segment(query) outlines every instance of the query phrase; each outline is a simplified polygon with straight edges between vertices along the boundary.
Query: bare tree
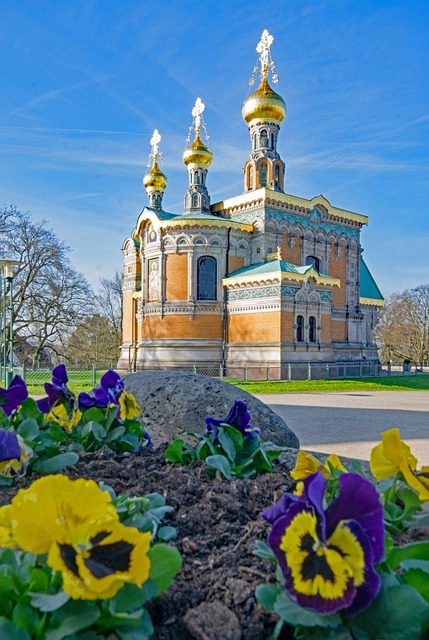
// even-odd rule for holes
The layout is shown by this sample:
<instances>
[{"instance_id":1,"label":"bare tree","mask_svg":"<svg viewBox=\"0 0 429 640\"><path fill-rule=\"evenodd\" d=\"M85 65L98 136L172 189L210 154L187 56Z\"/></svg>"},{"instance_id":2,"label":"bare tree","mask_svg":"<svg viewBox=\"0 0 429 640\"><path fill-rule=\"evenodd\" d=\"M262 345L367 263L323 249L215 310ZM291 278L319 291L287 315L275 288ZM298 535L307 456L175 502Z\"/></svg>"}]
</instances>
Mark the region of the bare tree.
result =
<instances>
[{"instance_id":1,"label":"bare tree","mask_svg":"<svg viewBox=\"0 0 429 640\"><path fill-rule=\"evenodd\" d=\"M25 342L27 346L23 351L30 351L33 365L43 350L48 348L53 353L62 354L65 340L81 318L88 314L92 297L91 289L84 278L73 269L68 256L70 250L48 226L46 221L34 222L30 213L22 213L11 207L4 209L0 220L6 220L0 248L0 257L16 260L20 262L13 284L14 327L16 339Z\"/></svg>"},{"instance_id":2,"label":"bare tree","mask_svg":"<svg viewBox=\"0 0 429 640\"><path fill-rule=\"evenodd\" d=\"M380 321L377 330L377 340L380 346L382 359L388 359L397 358L421 363L429 361L429 284L392 294L386 301L385 307L380 317Z\"/></svg>"},{"instance_id":3,"label":"bare tree","mask_svg":"<svg viewBox=\"0 0 429 640\"><path fill-rule=\"evenodd\" d=\"M117 271L111 279L107 278L100 278L100 286L95 295L95 299L98 305L100 315L106 318L111 328L116 332L122 332L122 274Z\"/></svg>"},{"instance_id":4,"label":"bare tree","mask_svg":"<svg viewBox=\"0 0 429 640\"><path fill-rule=\"evenodd\" d=\"M115 367L119 356L119 351L121 334L113 328L106 317L97 314L84 319L77 327L68 340L66 353L69 360L75 365L83 366L86 368L93 366L107 368Z\"/></svg>"}]
</instances>

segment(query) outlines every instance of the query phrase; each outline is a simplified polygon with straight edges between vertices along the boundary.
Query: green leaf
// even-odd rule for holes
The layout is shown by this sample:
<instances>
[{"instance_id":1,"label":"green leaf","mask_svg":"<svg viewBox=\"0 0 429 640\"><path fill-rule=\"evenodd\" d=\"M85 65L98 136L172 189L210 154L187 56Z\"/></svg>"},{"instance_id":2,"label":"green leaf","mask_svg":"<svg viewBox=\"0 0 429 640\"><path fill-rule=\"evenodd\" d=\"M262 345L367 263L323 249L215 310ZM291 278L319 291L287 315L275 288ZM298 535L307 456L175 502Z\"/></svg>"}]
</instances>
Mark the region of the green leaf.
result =
<instances>
[{"instance_id":1,"label":"green leaf","mask_svg":"<svg viewBox=\"0 0 429 640\"><path fill-rule=\"evenodd\" d=\"M68 466L71 466L77 462L79 458L78 454L71 452L59 454L47 459L40 459L34 464L33 469L37 472L43 474L48 474L57 472Z\"/></svg>"},{"instance_id":2,"label":"green leaf","mask_svg":"<svg viewBox=\"0 0 429 640\"><path fill-rule=\"evenodd\" d=\"M56 611L54 620L59 622L57 628L47 631L45 640L62 640L78 631L85 629L92 626L97 621L100 616L100 611L95 604L85 601L69 601L60 609Z\"/></svg>"},{"instance_id":3,"label":"green leaf","mask_svg":"<svg viewBox=\"0 0 429 640\"><path fill-rule=\"evenodd\" d=\"M92 407L83 412L81 420L82 424L86 425L88 423L92 421L94 422L103 423L105 416L105 412L100 408L96 407ZM115 411L116 413L116 408Z\"/></svg>"},{"instance_id":4,"label":"green leaf","mask_svg":"<svg viewBox=\"0 0 429 640\"><path fill-rule=\"evenodd\" d=\"M19 417L25 419L30 418L34 418L40 423L41 420L43 420L44 415L39 409L36 402L33 398L27 397L20 406L19 413Z\"/></svg>"},{"instance_id":5,"label":"green leaf","mask_svg":"<svg viewBox=\"0 0 429 640\"><path fill-rule=\"evenodd\" d=\"M33 418L27 418L18 426L17 432L24 440L31 441L35 439L39 435L40 431L37 421Z\"/></svg>"},{"instance_id":6,"label":"green leaf","mask_svg":"<svg viewBox=\"0 0 429 640\"><path fill-rule=\"evenodd\" d=\"M38 609L42 612L51 612L55 611L61 607L70 600L70 596L64 591L62 590L55 594L31 592L29 594L31 597L31 603L34 608Z\"/></svg>"},{"instance_id":7,"label":"green leaf","mask_svg":"<svg viewBox=\"0 0 429 640\"><path fill-rule=\"evenodd\" d=\"M258 448L255 452L253 456L255 470L258 470L270 472L272 471L272 465L265 452L262 448Z\"/></svg>"},{"instance_id":8,"label":"green leaf","mask_svg":"<svg viewBox=\"0 0 429 640\"><path fill-rule=\"evenodd\" d=\"M168 589L174 577L179 571L182 565L182 559L180 554L177 549L163 543L157 543L149 550L148 555L151 561L150 574L150 578L156 585L158 589L158 594Z\"/></svg>"},{"instance_id":9,"label":"green leaf","mask_svg":"<svg viewBox=\"0 0 429 640\"><path fill-rule=\"evenodd\" d=\"M143 609L140 625L131 629L124 629L120 627L115 630L116 635L122 640L149 640L153 636L154 632L154 628L149 614L146 609Z\"/></svg>"},{"instance_id":10,"label":"green leaf","mask_svg":"<svg viewBox=\"0 0 429 640\"><path fill-rule=\"evenodd\" d=\"M112 615L115 615L119 613L130 613L142 607L143 603L145 602L144 595L141 589L135 585L129 584L125 584L109 602L109 610Z\"/></svg>"},{"instance_id":11,"label":"green leaf","mask_svg":"<svg viewBox=\"0 0 429 640\"><path fill-rule=\"evenodd\" d=\"M39 618L36 611L31 607L27 605L21 603L17 603L14 608L12 617L14 625L18 628L27 630L32 636L39 621Z\"/></svg>"},{"instance_id":12,"label":"green leaf","mask_svg":"<svg viewBox=\"0 0 429 640\"><path fill-rule=\"evenodd\" d=\"M419 568L414 568L402 573L406 583L415 589L422 597L425 601L429 603L429 577L428 572Z\"/></svg>"},{"instance_id":13,"label":"green leaf","mask_svg":"<svg viewBox=\"0 0 429 640\"><path fill-rule=\"evenodd\" d=\"M236 456L237 452L233 438L227 433L225 431L223 427L219 427L218 440L221 446L230 462L234 463Z\"/></svg>"},{"instance_id":14,"label":"green leaf","mask_svg":"<svg viewBox=\"0 0 429 640\"><path fill-rule=\"evenodd\" d=\"M342 622L340 615L337 613L323 616L312 610L304 608L293 602L282 589L274 605L274 610L284 621L293 626L300 625L307 627L326 627L335 628L340 626Z\"/></svg>"},{"instance_id":15,"label":"green leaf","mask_svg":"<svg viewBox=\"0 0 429 640\"><path fill-rule=\"evenodd\" d=\"M429 514L427 513L423 515L420 515L422 516L416 515L415 517L412 521L408 526L408 528L424 527L428 527L429 525Z\"/></svg>"},{"instance_id":16,"label":"green leaf","mask_svg":"<svg viewBox=\"0 0 429 640\"><path fill-rule=\"evenodd\" d=\"M106 436L106 432L104 428L100 423L93 421L87 423L85 429L88 431L86 432L92 434L95 439L99 442L103 441L103 440Z\"/></svg>"},{"instance_id":17,"label":"green leaf","mask_svg":"<svg viewBox=\"0 0 429 640\"><path fill-rule=\"evenodd\" d=\"M405 560L413 559L424 560L429 560L429 542L422 541L424 542L418 542L406 545L402 547L394 547L390 552L387 558L387 563L391 569L395 569Z\"/></svg>"},{"instance_id":18,"label":"green leaf","mask_svg":"<svg viewBox=\"0 0 429 640\"><path fill-rule=\"evenodd\" d=\"M182 439L176 439L168 446L165 452L165 457L167 461L172 462L177 462L184 465L183 454L182 455L183 450L184 440Z\"/></svg>"},{"instance_id":19,"label":"green leaf","mask_svg":"<svg viewBox=\"0 0 429 640\"><path fill-rule=\"evenodd\" d=\"M49 578L46 572L40 568L36 567L32 569L30 576L30 581L28 589L31 592L39 592L44 593L47 591L49 584Z\"/></svg>"},{"instance_id":20,"label":"green leaf","mask_svg":"<svg viewBox=\"0 0 429 640\"><path fill-rule=\"evenodd\" d=\"M269 612L274 614L275 610L275 603L277 599L281 594L283 590L281 586L276 584L263 584L257 586L255 592L257 602Z\"/></svg>"},{"instance_id":21,"label":"green leaf","mask_svg":"<svg viewBox=\"0 0 429 640\"><path fill-rule=\"evenodd\" d=\"M255 545L255 549L252 554L261 558L266 559L274 563L278 562L272 550L264 541L256 540Z\"/></svg>"},{"instance_id":22,"label":"green leaf","mask_svg":"<svg viewBox=\"0 0 429 640\"><path fill-rule=\"evenodd\" d=\"M23 629L17 629L13 623L9 620L3 617L0 620L0 638L10 640L32 640L31 637L27 631Z\"/></svg>"},{"instance_id":23,"label":"green leaf","mask_svg":"<svg viewBox=\"0 0 429 640\"><path fill-rule=\"evenodd\" d=\"M206 458L206 463L208 467L218 470L226 479L231 479L232 475L231 471L231 467L226 457L222 455L211 455Z\"/></svg>"},{"instance_id":24,"label":"green leaf","mask_svg":"<svg viewBox=\"0 0 429 640\"><path fill-rule=\"evenodd\" d=\"M116 427L110 431L108 432L107 436L104 440L105 443L109 443L120 439L125 432L125 427L121 426L120 427Z\"/></svg>"},{"instance_id":25,"label":"green leaf","mask_svg":"<svg viewBox=\"0 0 429 640\"><path fill-rule=\"evenodd\" d=\"M163 541L166 542L176 539L177 535L177 532L175 528L171 526L162 526L158 531L158 538Z\"/></svg>"},{"instance_id":26,"label":"green leaf","mask_svg":"<svg viewBox=\"0 0 429 640\"><path fill-rule=\"evenodd\" d=\"M380 638L408 640L415 640L420 637L429 611L429 606L413 588L407 585L398 585L391 588L386 588L386 584L383 580L383 587L380 593L369 608L351 619L349 624L353 637L357 640L380 640Z\"/></svg>"}]
</instances>

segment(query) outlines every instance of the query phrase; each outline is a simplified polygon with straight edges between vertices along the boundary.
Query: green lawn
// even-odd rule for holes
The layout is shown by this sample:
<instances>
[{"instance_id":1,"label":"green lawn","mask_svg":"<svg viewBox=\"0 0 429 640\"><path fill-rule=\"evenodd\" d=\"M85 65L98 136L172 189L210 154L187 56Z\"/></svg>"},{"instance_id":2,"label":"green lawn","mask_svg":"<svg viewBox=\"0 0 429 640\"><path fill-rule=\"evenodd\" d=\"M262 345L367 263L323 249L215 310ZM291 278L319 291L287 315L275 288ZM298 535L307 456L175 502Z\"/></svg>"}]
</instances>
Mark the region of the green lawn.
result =
<instances>
[{"instance_id":1,"label":"green lawn","mask_svg":"<svg viewBox=\"0 0 429 640\"><path fill-rule=\"evenodd\" d=\"M248 392L253 394L284 393L299 393L349 391L371 391L384 390L429 391L429 375L419 375L417 376L407 376L377 377L353 379L329 380L299 381L283 381L237 382L229 381Z\"/></svg>"}]
</instances>

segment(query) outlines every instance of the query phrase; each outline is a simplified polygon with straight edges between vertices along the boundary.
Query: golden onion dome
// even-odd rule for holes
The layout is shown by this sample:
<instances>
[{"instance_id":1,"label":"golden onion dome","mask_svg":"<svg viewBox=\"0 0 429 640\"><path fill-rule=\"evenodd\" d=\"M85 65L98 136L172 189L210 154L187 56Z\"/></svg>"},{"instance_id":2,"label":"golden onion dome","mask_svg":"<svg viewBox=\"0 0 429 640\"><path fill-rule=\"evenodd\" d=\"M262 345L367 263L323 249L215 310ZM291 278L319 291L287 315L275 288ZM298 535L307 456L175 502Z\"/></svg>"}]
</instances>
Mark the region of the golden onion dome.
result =
<instances>
[{"instance_id":1,"label":"golden onion dome","mask_svg":"<svg viewBox=\"0 0 429 640\"><path fill-rule=\"evenodd\" d=\"M157 158L155 156L151 169L147 172L143 178L143 182L144 188L148 191L164 191L167 185L167 181L166 177L162 172L159 167L157 162Z\"/></svg>"},{"instance_id":2,"label":"golden onion dome","mask_svg":"<svg viewBox=\"0 0 429 640\"><path fill-rule=\"evenodd\" d=\"M183 154L183 161L186 166L191 165L189 164L202 165L208 168L212 161L212 153L210 149L203 143L201 139L199 130L197 129L194 141L186 148Z\"/></svg>"},{"instance_id":3,"label":"golden onion dome","mask_svg":"<svg viewBox=\"0 0 429 640\"><path fill-rule=\"evenodd\" d=\"M278 125L283 121L286 114L286 106L283 98L272 89L269 84L266 77L264 76L260 85L244 102L242 110L242 117L248 125L273 122Z\"/></svg>"}]
</instances>

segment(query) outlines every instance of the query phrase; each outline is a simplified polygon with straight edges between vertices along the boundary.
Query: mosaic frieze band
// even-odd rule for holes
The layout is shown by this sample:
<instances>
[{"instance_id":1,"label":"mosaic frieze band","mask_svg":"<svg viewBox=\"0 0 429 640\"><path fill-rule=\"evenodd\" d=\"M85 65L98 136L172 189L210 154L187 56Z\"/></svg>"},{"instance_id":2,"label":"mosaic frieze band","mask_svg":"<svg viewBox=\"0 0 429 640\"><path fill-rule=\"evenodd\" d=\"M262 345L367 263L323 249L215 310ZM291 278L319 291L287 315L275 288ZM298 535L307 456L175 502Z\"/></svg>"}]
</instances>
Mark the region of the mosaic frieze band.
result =
<instances>
[{"instance_id":1,"label":"mosaic frieze band","mask_svg":"<svg viewBox=\"0 0 429 640\"><path fill-rule=\"evenodd\" d=\"M231 301L274 297L291 298L295 296L300 289L300 287L295 287L287 285L275 285L270 286L248 289L228 291L228 300ZM324 301L332 301L332 291L317 290L321 300Z\"/></svg>"}]
</instances>

